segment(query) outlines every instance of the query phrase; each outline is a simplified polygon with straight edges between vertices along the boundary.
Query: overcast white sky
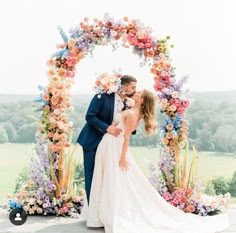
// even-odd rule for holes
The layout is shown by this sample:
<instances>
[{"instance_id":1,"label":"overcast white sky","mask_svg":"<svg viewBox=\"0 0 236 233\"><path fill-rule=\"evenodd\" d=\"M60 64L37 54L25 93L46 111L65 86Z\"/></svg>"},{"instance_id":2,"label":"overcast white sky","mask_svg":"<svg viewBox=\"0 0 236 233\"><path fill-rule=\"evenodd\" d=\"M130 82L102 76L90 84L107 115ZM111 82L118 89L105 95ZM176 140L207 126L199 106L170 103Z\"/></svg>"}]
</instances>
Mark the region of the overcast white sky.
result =
<instances>
[{"instance_id":1,"label":"overcast white sky","mask_svg":"<svg viewBox=\"0 0 236 233\"><path fill-rule=\"evenodd\" d=\"M176 46L171 50L171 54L178 78L184 75L189 75L188 88L193 91L215 91L236 90L236 85L234 87L236 54L236 32L235 28L236 16L235 12L236 0L157 0L133 1L121 0L117 1L107 0L92 1L68 0L6 0L0 2L0 28L1 32L0 41L1 50L0 61L0 94L18 93L23 94L38 94L37 85L47 85L46 68L46 63L49 58L56 50L56 44L63 42L56 27L60 24L66 32L72 27L76 26L86 16L92 19L96 17L103 18L105 11L118 20L125 16L140 20L146 25L152 27L156 36L160 38L171 35L171 42ZM140 88L146 87L152 89L153 80L148 68L140 68L138 58L127 49L120 49L114 52L109 48L97 48L94 52L94 59L86 58L77 65L76 83L71 93L82 93L91 92L96 73L100 73L122 67L123 73L128 73L138 78Z\"/></svg>"}]
</instances>

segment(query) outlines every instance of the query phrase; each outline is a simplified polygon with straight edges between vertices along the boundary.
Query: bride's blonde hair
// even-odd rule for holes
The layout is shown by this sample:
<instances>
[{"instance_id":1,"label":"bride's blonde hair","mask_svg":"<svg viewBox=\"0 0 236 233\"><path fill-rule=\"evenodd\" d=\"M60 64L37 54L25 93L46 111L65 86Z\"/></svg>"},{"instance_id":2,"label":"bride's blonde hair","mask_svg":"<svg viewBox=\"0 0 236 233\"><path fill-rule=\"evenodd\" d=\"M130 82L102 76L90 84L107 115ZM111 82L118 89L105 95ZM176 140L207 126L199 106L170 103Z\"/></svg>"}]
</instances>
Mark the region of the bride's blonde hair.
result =
<instances>
[{"instance_id":1,"label":"bride's blonde hair","mask_svg":"<svg viewBox=\"0 0 236 233\"><path fill-rule=\"evenodd\" d=\"M152 92L145 89L144 89L141 97L142 97L143 100L140 111L141 115L141 117L144 121L144 126L145 132L148 136L149 135L156 131L157 124L156 117L156 110L157 112L156 105L156 98Z\"/></svg>"}]
</instances>

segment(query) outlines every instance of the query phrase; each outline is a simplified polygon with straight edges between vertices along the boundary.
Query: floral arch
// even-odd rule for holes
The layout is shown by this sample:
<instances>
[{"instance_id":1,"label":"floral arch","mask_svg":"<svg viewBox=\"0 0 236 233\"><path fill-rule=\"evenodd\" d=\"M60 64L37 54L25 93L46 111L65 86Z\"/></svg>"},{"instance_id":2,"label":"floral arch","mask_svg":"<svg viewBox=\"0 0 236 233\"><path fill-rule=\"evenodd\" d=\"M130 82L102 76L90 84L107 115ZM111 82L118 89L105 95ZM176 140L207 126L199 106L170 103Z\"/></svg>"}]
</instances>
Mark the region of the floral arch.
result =
<instances>
[{"instance_id":1,"label":"floral arch","mask_svg":"<svg viewBox=\"0 0 236 233\"><path fill-rule=\"evenodd\" d=\"M161 178L149 179L167 201L175 199L165 196L177 192L186 197L191 197L195 183L196 175L196 155L191 167L191 172L187 168L187 153L182 162L180 152L185 145L188 133L188 123L185 119L185 111L189 107L189 103L184 94L183 85L186 79L176 80L169 53L168 37L161 39L154 36L150 27L146 26L138 20L130 20L126 17L116 22L112 17L105 15L103 20L95 19L91 22L86 18L76 27L71 29L68 37L60 27L58 27L64 43L57 45L57 50L47 62L49 83L46 87L39 86L41 93L40 97L35 101L41 104L37 110L41 112L40 124L36 136L37 143L29 181L21 186L18 191L18 199L25 210L30 214L42 214L73 215L80 212L83 206L84 194L83 189L79 194L75 192L75 188L73 184L73 175L76 167L73 156L73 151L68 153L66 151L70 150L70 134L72 130L73 123L68 121L68 111L72 110L70 99L70 89L74 83L76 64L93 52L95 46L111 45L114 49L131 47L134 54L140 57L142 64L149 64L154 83L153 87L159 97L160 109L165 118L160 125L160 131L162 140L160 166ZM188 203L186 198L183 211L193 212L193 204ZM18 204L11 200L9 207L13 208ZM156 169L151 169L152 176Z\"/></svg>"}]
</instances>

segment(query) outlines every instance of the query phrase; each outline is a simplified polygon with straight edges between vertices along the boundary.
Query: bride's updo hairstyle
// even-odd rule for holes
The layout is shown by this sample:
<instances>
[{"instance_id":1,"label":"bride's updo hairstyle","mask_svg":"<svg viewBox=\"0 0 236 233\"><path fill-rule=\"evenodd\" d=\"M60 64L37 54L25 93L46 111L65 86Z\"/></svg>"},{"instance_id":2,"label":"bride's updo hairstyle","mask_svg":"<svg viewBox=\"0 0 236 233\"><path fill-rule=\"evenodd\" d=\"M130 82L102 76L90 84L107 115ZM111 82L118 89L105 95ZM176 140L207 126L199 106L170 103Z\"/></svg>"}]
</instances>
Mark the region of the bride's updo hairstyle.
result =
<instances>
[{"instance_id":1,"label":"bride's updo hairstyle","mask_svg":"<svg viewBox=\"0 0 236 233\"><path fill-rule=\"evenodd\" d=\"M144 121L145 134L149 135L155 132L156 130L157 124L156 117L157 107L156 109L157 102L156 98L152 92L148 90L144 89L141 98L142 96L143 101L141 107L141 116Z\"/></svg>"}]
</instances>

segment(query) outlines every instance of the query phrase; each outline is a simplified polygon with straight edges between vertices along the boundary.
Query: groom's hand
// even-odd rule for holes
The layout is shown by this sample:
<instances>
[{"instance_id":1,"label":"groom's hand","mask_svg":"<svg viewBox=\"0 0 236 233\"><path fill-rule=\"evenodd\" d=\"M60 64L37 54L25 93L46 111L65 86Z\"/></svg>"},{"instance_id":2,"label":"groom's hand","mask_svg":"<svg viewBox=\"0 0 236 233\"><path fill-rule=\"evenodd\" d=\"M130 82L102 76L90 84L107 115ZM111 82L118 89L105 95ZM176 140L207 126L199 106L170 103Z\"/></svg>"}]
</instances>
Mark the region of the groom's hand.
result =
<instances>
[{"instance_id":1,"label":"groom's hand","mask_svg":"<svg viewBox=\"0 0 236 233\"><path fill-rule=\"evenodd\" d=\"M120 134L122 130L121 129L116 127L118 125L111 125L107 128L107 132L112 135L116 137Z\"/></svg>"}]
</instances>

